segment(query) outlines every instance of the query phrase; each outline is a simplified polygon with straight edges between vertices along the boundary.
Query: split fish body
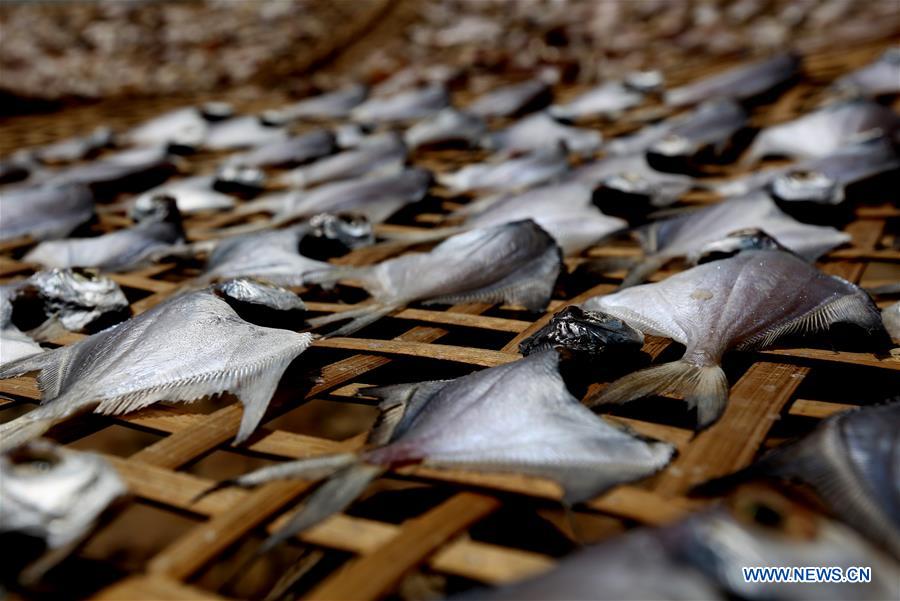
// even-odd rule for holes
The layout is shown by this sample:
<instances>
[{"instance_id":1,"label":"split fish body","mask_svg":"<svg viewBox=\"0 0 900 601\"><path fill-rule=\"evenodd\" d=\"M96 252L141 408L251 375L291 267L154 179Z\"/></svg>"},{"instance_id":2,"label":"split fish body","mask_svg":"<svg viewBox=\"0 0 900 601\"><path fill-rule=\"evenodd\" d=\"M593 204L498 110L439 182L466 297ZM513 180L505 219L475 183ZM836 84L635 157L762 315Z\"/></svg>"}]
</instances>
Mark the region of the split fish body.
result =
<instances>
[{"instance_id":1,"label":"split fish body","mask_svg":"<svg viewBox=\"0 0 900 601\"><path fill-rule=\"evenodd\" d=\"M27 235L36 240L43 240L64 237L94 216L94 199L88 187L78 184L59 186L46 185L7 191L0 193L0 212L2 216L0 223L0 240L4 241Z\"/></svg>"}]
</instances>

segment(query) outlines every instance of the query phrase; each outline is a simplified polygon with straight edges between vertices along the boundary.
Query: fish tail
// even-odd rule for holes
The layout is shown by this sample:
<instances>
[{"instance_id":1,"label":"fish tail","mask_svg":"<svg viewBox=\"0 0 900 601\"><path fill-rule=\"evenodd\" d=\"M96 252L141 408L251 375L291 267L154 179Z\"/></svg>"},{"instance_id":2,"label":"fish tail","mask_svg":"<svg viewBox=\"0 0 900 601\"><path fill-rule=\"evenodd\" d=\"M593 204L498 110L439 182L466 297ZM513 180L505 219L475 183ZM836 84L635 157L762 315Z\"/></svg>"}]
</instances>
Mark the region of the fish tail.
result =
<instances>
[{"instance_id":1,"label":"fish tail","mask_svg":"<svg viewBox=\"0 0 900 601\"><path fill-rule=\"evenodd\" d=\"M0 453L4 453L17 448L39 437L45 433L52 427L65 419L67 415L59 416L54 405L45 405L38 407L26 414L5 424L0 425Z\"/></svg>"},{"instance_id":2,"label":"fish tail","mask_svg":"<svg viewBox=\"0 0 900 601\"><path fill-rule=\"evenodd\" d=\"M315 328L347 319L352 321L329 333L325 337L345 336L354 333L398 309L400 305L394 304L385 305L377 304L371 304L362 308L336 313L307 320L308 324Z\"/></svg>"},{"instance_id":3,"label":"fish tail","mask_svg":"<svg viewBox=\"0 0 900 601\"><path fill-rule=\"evenodd\" d=\"M690 408L698 407L698 427L703 428L715 421L724 409L728 393L728 382L723 370L717 365L696 365L683 360L679 360L646 369L629 374L615 381L599 394L588 401L589 406L601 404L620 404L651 395L662 395L672 393L682 395Z\"/></svg>"},{"instance_id":4,"label":"fish tail","mask_svg":"<svg viewBox=\"0 0 900 601\"><path fill-rule=\"evenodd\" d=\"M661 268L670 260L669 257L657 256L648 256L630 269L623 280L620 288L625 288L640 284L647 280L653 274Z\"/></svg>"},{"instance_id":5,"label":"fish tail","mask_svg":"<svg viewBox=\"0 0 900 601\"><path fill-rule=\"evenodd\" d=\"M360 269L352 266L335 266L326 268L313 270L308 272L303 275L303 280L305 285L316 284L326 288L331 288L339 281L343 279L351 279L359 274Z\"/></svg>"},{"instance_id":6,"label":"fish tail","mask_svg":"<svg viewBox=\"0 0 900 601\"><path fill-rule=\"evenodd\" d=\"M42 370L50 363L50 359L56 354L55 351L51 350L30 355L9 361L0 365L0 379L5 379L20 376L28 373Z\"/></svg>"}]
</instances>

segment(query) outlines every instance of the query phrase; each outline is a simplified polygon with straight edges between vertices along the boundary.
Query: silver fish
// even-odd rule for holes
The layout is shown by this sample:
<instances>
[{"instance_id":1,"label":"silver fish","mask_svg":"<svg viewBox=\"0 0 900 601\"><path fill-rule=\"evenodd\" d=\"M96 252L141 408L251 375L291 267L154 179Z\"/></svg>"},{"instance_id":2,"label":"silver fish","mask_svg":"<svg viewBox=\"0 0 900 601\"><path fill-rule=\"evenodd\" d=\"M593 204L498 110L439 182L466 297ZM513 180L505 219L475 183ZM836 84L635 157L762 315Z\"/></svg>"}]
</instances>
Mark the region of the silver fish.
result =
<instances>
[{"instance_id":1,"label":"silver fish","mask_svg":"<svg viewBox=\"0 0 900 601\"><path fill-rule=\"evenodd\" d=\"M486 138L485 144L489 149L501 151L508 154L517 154L546 149L553 149L561 145L570 152L582 157L590 157L601 147L602 137L599 131L563 125L543 111L530 116L523 118L507 128L491 135Z\"/></svg>"},{"instance_id":2,"label":"silver fish","mask_svg":"<svg viewBox=\"0 0 900 601\"><path fill-rule=\"evenodd\" d=\"M409 148L415 149L419 147L442 144L461 143L470 146L477 146L487 131L487 127L483 119L479 116L449 107L432 116L420 121L406 131L404 139Z\"/></svg>"},{"instance_id":3,"label":"silver fish","mask_svg":"<svg viewBox=\"0 0 900 601\"><path fill-rule=\"evenodd\" d=\"M317 457L280 464L238 477L233 483L250 487L274 479L296 478L319 479L330 477L278 533L265 542L264 551L349 505L374 478L391 466L414 463L432 467L530 475L556 480L564 490L564 503L573 504L589 499L618 484L641 479L663 468L670 460L675 450L668 443L643 441L597 417L570 394L559 372L559 356L554 350L448 381L433 381L366 389L362 394L381 398L381 415L369 437L370 446L366 451Z\"/></svg>"},{"instance_id":4,"label":"silver fish","mask_svg":"<svg viewBox=\"0 0 900 601\"><path fill-rule=\"evenodd\" d=\"M570 120L595 117L615 117L628 109L638 105L644 100L644 95L638 91L630 89L620 82L607 82L588 91L578 96L568 103L552 105L548 110L553 117Z\"/></svg>"},{"instance_id":5,"label":"silver fish","mask_svg":"<svg viewBox=\"0 0 900 601\"><path fill-rule=\"evenodd\" d=\"M335 135L325 129L318 129L303 134L261 145L247 152L231 155L226 159L226 163L248 167L287 167L310 161L332 153L336 147Z\"/></svg>"},{"instance_id":6,"label":"silver fish","mask_svg":"<svg viewBox=\"0 0 900 601\"><path fill-rule=\"evenodd\" d=\"M311 97L290 105L264 113L265 120L276 123L284 123L304 119L338 119L346 117L350 114L351 110L364 101L370 92L366 86L359 84L354 84L342 89Z\"/></svg>"},{"instance_id":7,"label":"silver fish","mask_svg":"<svg viewBox=\"0 0 900 601\"><path fill-rule=\"evenodd\" d=\"M111 145L113 141L113 131L107 127L99 127L90 134L65 140L40 147L30 154L43 163L47 164L70 163L87 158L104 148Z\"/></svg>"},{"instance_id":8,"label":"silver fish","mask_svg":"<svg viewBox=\"0 0 900 601\"><path fill-rule=\"evenodd\" d=\"M467 166L455 172L437 175L438 182L456 192L466 192L478 190L512 190L523 189L549 182L562 176L570 169L565 150L559 147L542 149L521 157L503 160L499 162L480 163Z\"/></svg>"},{"instance_id":9,"label":"silver fish","mask_svg":"<svg viewBox=\"0 0 900 601\"><path fill-rule=\"evenodd\" d=\"M705 244L697 250L695 264L702 264L730 257L747 250L779 250L791 252L761 229L755 228L748 228L732 232L723 238Z\"/></svg>"},{"instance_id":10,"label":"silver fish","mask_svg":"<svg viewBox=\"0 0 900 601\"><path fill-rule=\"evenodd\" d=\"M349 122L340 124L335 127L334 132L336 143L339 148L344 150L358 147L367 137L371 133L370 128L364 125L356 123Z\"/></svg>"},{"instance_id":11,"label":"silver fish","mask_svg":"<svg viewBox=\"0 0 900 601\"><path fill-rule=\"evenodd\" d=\"M658 208L671 205L695 185L694 179L683 175L662 173L652 168L647 162L643 154L624 156L612 156L585 164L577 168L571 179L594 188L600 187L596 200L601 209L613 211L617 195L625 196L625 205L632 205L632 209L638 208L643 204ZM628 214L632 211L624 210L623 214Z\"/></svg>"},{"instance_id":12,"label":"silver fish","mask_svg":"<svg viewBox=\"0 0 900 601\"><path fill-rule=\"evenodd\" d=\"M795 75L800 65L800 58L792 53L784 53L758 61L736 67L667 91L664 96L666 104L673 106L689 105L716 98L728 98L736 100L745 100L762 94L785 82Z\"/></svg>"},{"instance_id":13,"label":"silver fish","mask_svg":"<svg viewBox=\"0 0 900 601\"><path fill-rule=\"evenodd\" d=\"M686 214L653 223L637 232L645 255L644 261L630 272L622 284L626 286L638 283L672 260L678 258L685 258L693 264L704 245L724 237L736 230L747 229L760 229L777 240L780 244L810 261L814 260L831 249L850 241L850 236L831 227L809 225L799 222L781 211L768 195L762 192L757 192L744 197L732 199Z\"/></svg>"},{"instance_id":14,"label":"silver fish","mask_svg":"<svg viewBox=\"0 0 900 601\"><path fill-rule=\"evenodd\" d=\"M158 401L189 402L204 397L230 392L244 404L244 413L235 443L243 442L259 424L284 370L312 343L313 335L257 326L245 321L223 300L210 291L200 291L176 296L131 319L72 344L0 366L0 378L4 379L39 371L38 381L42 392L42 406L0 427L0 448L14 448L74 414L90 410L107 415L120 415L146 407ZM184 357L191 357L190 365L185 365Z\"/></svg>"},{"instance_id":15,"label":"silver fish","mask_svg":"<svg viewBox=\"0 0 900 601\"><path fill-rule=\"evenodd\" d=\"M138 146L159 147L172 146L190 148L199 148L206 136L211 123L230 117L233 113L231 106L225 103L209 103L200 107L186 107L174 110L149 120L127 132L124 136L125 141Z\"/></svg>"},{"instance_id":16,"label":"silver fish","mask_svg":"<svg viewBox=\"0 0 900 601\"><path fill-rule=\"evenodd\" d=\"M340 266L318 273L307 274L306 282L330 285L345 278L360 282L373 298L373 302L359 309L312 319L308 323L317 326L352 318L350 323L336 331L333 335L351 333L411 302L420 301L449 304L465 302L503 302L520 305L531 311L542 310L548 303L561 267L561 251L550 235L530 220L473 230L453 236L426 253L413 252L369 266L357 267Z\"/></svg>"},{"instance_id":17,"label":"silver fish","mask_svg":"<svg viewBox=\"0 0 900 601\"><path fill-rule=\"evenodd\" d=\"M237 205L237 200L233 196L222 193L214 189L216 176L212 175L188 177L168 182L142 193L131 202L128 211L131 218L135 219L151 210L156 198L162 196L169 197L175 200L179 212L185 215L189 215L209 211L221 211L233 208Z\"/></svg>"},{"instance_id":18,"label":"silver fish","mask_svg":"<svg viewBox=\"0 0 900 601\"><path fill-rule=\"evenodd\" d=\"M352 120L365 123L385 123L411 121L428 117L449 106L450 106L450 96L446 88L441 84L434 83L427 86L399 93L386 97L372 97L356 107L351 112L350 116Z\"/></svg>"},{"instance_id":19,"label":"silver fish","mask_svg":"<svg viewBox=\"0 0 900 601\"><path fill-rule=\"evenodd\" d=\"M869 101L858 100L849 102L834 104L785 123L769 127L759 133L741 160L745 163L753 163L768 155L785 156L796 159L808 159L826 156L836 152L846 145L860 139L863 135L878 131L888 137L900 127L900 117L888 108Z\"/></svg>"},{"instance_id":20,"label":"silver fish","mask_svg":"<svg viewBox=\"0 0 900 601\"><path fill-rule=\"evenodd\" d=\"M184 239L184 232L175 200L165 196L153 197L151 210L133 227L90 238L74 238L41 242L24 256L23 260L40 264L46 267L66 268L75 267L89 267L111 272L128 270L153 261L158 253Z\"/></svg>"},{"instance_id":21,"label":"silver fish","mask_svg":"<svg viewBox=\"0 0 900 601\"><path fill-rule=\"evenodd\" d=\"M645 396L675 392L682 394L689 407L698 409L698 425L704 427L714 422L725 408L729 385L719 363L728 349L749 350L765 348L787 334L823 331L835 323L851 323L872 332L882 332L880 315L868 295L858 287L840 278L822 273L795 255L777 250L748 250L729 258L700 265L656 283L629 288L607 296L594 297L583 304L584 308L603 312L621 319L645 333L667 337L687 346L682 359L633 373L613 382L592 403L622 403Z\"/></svg>"},{"instance_id":22,"label":"silver fish","mask_svg":"<svg viewBox=\"0 0 900 601\"><path fill-rule=\"evenodd\" d=\"M247 115L226 120L211 126L207 132L203 142L204 147L211 150L232 150L244 148L253 148L282 141L289 137L287 129L281 126L266 124L259 116Z\"/></svg>"},{"instance_id":23,"label":"silver fish","mask_svg":"<svg viewBox=\"0 0 900 601\"><path fill-rule=\"evenodd\" d=\"M280 311L304 311L307 307L300 297L289 290L267 280L260 280L243 277L239 279L231 279L215 285L215 289L223 295L238 302L268 307Z\"/></svg>"},{"instance_id":24,"label":"silver fish","mask_svg":"<svg viewBox=\"0 0 900 601\"><path fill-rule=\"evenodd\" d=\"M525 356L555 348L561 348L574 353L581 353L595 358L609 352L619 354L640 350L644 342L643 335L622 321L604 314L592 311L585 311L578 306L572 305L555 314L548 324L521 342L519 346L519 352Z\"/></svg>"},{"instance_id":25,"label":"silver fish","mask_svg":"<svg viewBox=\"0 0 900 601\"><path fill-rule=\"evenodd\" d=\"M0 192L0 241L6 241L26 235L36 240L43 240L63 237L94 217L94 198L89 188L79 184L68 185L48 185L28 187Z\"/></svg>"},{"instance_id":26,"label":"silver fish","mask_svg":"<svg viewBox=\"0 0 900 601\"><path fill-rule=\"evenodd\" d=\"M864 96L871 97L882 95L900 93L900 47L894 47L889 49L875 61L864 67L840 77L834 84L837 89Z\"/></svg>"},{"instance_id":27,"label":"silver fish","mask_svg":"<svg viewBox=\"0 0 900 601\"><path fill-rule=\"evenodd\" d=\"M691 160L702 151L709 149L716 155L721 154L731 141L735 133L746 124L747 114L736 102L727 99L706 102L684 118L677 120L669 131L661 138L653 142L647 149L649 163L660 167L670 164L673 159Z\"/></svg>"},{"instance_id":28,"label":"silver fish","mask_svg":"<svg viewBox=\"0 0 900 601\"><path fill-rule=\"evenodd\" d=\"M477 98L467 107L467 111L485 118L502 117L512 117L533 110L544 108L552 99L552 89L548 83L539 78L535 78L526 81L497 88L490 91Z\"/></svg>"},{"instance_id":29,"label":"silver fish","mask_svg":"<svg viewBox=\"0 0 900 601\"><path fill-rule=\"evenodd\" d=\"M51 173L45 182L49 185L81 184L90 186L96 196L146 188L159 182L170 176L176 170L166 149L160 148L139 148L115 153L90 163L73 165Z\"/></svg>"},{"instance_id":30,"label":"silver fish","mask_svg":"<svg viewBox=\"0 0 900 601\"><path fill-rule=\"evenodd\" d=\"M894 343L900 344L900 302L897 302L885 308L882 312L882 318L884 326Z\"/></svg>"},{"instance_id":31,"label":"silver fish","mask_svg":"<svg viewBox=\"0 0 900 601\"><path fill-rule=\"evenodd\" d=\"M370 174L386 174L398 172L402 170L407 158L407 148L400 136L394 133L386 133L365 138L355 148L322 158L308 165L296 168L282 175L277 181L282 184L294 187L307 187L332 181L355 178Z\"/></svg>"}]
</instances>

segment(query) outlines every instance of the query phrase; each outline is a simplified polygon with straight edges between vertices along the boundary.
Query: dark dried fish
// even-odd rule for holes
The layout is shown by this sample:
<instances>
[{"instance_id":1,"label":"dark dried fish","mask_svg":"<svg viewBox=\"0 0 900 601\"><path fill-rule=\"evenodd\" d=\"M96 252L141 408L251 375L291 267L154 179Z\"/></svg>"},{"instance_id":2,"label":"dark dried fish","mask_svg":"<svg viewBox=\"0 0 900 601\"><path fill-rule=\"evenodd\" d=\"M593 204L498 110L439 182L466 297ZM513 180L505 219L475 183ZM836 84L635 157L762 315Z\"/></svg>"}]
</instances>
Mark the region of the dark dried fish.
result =
<instances>
[{"instance_id":1,"label":"dark dried fish","mask_svg":"<svg viewBox=\"0 0 900 601\"><path fill-rule=\"evenodd\" d=\"M485 144L489 149L501 151L508 154L517 154L543 150L552 150L561 145L568 151L582 157L590 157L601 147L602 137L599 131L563 125L544 112L541 112L522 119L505 129L486 137Z\"/></svg>"},{"instance_id":2,"label":"dark dried fish","mask_svg":"<svg viewBox=\"0 0 900 601\"><path fill-rule=\"evenodd\" d=\"M455 192L468 192L478 190L519 190L549 182L562 176L570 169L565 150L559 147L539 150L524 156L490 163L480 163L467 166L455 172L437 175L438 181Z\"/></svg>"},{"instance_id":3,"label":"dark dried fish","mask_svg":"<svg viewBox=\"0 0 900 601\"><path fill-rule=\"evenodd\" d=\"M555 348L560 348L570 352L585 354L596 358L608 352L622 353L640 350L644 341L643 335L620 320L595 311L585 311L578 306L572 305L555 314L548 324L521 342L518 350L525 356Z\"/></svg>"},{"instance_id":4,"label":"dark dried fish","mask_svg":"<svg viewBox=\"0 0 900 601\"><path fill-rule=\"evenodd\" d=\"M28 187L0 192L0 242L27 235L36 241L63 237L94 217L94 200L90 189L80 183L66 185L48 185Z\"/></svg>"},{"instance_id":5,"label":"dark dried fish","mask_svg":"<svg viewBox=\"0 0 900 601\"><path fill-rule=\"evenodd\" d=\"M763 94L784 83L795 75L800 65L800 57L792 53L784 53L755 62L739 66L667 91L664 96L666 104L673 106L682 106L701 102L716 98L727 98L737 100L745 100Z\"/></svg>"},{"instance_id":6,"label":"dark dried fish","mask_svg":"<svg viewBox=\"0 0 900 601\"><path fill-rule=\"evenodd\" d=\"M307 187L336 180L349 179L371 174L376 175L384 175L401 171L407 159L407 148L400 136L394 133L387 133L365 138L354 148L316 161L311 164L294 169L282 175L277 181L283 184L294 187Z\"/></svg>"},{"instance_id":7,"label":"dark dried fish","mask_svg":"<svg viewBox=\"0 0 900 601\"><path fill-rule=\"evenodd\" d=\"M548 83L538 78L497 88L490 91L477 98L467 107L467 111L485 118L502 117L513 117L527 112L544 108L552 99L552 88Z\"/></svg>"},{"instance_id":8,"label":"dark dried fish","mask_svg":"<svg viewBox=\"0 0 900 601\"><path fill-rule=\"evenodd\" d=\"M355 121L366 123L386 123L412 121L428 117L451 105L449 91L441 84L431 84L425 87L411 90L386 97L372 97L356 107L351 112L351 118Z\"/></svg>"}]
</instances>

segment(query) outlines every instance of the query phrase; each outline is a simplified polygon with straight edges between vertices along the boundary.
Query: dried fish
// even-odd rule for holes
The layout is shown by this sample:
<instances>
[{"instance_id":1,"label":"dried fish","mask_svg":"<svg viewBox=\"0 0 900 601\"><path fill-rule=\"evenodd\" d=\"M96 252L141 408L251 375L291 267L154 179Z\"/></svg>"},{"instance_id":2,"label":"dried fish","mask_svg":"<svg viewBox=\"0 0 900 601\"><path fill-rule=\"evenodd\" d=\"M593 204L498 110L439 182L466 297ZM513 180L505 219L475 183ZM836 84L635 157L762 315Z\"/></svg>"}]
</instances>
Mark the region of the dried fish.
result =
<instances>
[{"instance_id":1,"label":"dried fish","mask_svg":"<svg viewBox=\"0 0 900 601\"><path fill-rule=\"evenodd\" d=\"M543 111L519 121L509 127L486 138L485 144L489 149L502 151L508 154L515 154L531 152L539 150L551 150L561 145L568 151L582 157L590 157L600 148L602 137L599 131L563 125Z\"/></svg>"},{"instance_id":2,"label":"dried fish","mask_svg":"<svg viewBox=\"0 0 900 601\"><path fill-rule=\"evenodd\" d=\"M667 91L664 96L666 104L673 106L682 106L697 103L715 98L728 98L736 100L746 100L761 95L786 82L795 75L800 65L800 57L792 53L782 53L769 58L736 67Z\"/></svg>"},{"instance_id":3,"label":"dried fish","mask_svg":"<svg viewBox=\"0 0 900 601\"><path fill-rule=\"evenodd\" d=\"M836 80L835 87L839 90L867 97L874 97L883 95L900 93L900 47L893 47L884 52L877 60Z\"/></svg>"},{"instance_id":4,"label":"dried fish","mask_svg":"<svg viewBox=\"0 0 900 601\"><path fill-rule=\"evenodd\" d=\"M730 257L747 250L779 250L790 252L776 240L760 229L756 228L737 230L720 239L705 244L697 251L695 263L702 264Z\"/></svg>"},{"instance_id":5,"label":"dried fish","mask_svg":"<svg viewBox=\"0 0 900 601\"><path fill-rule=\"evenodd\" d=\"M649 164L660 169L668 168L681 168L685 162L690 163L702 152L708 150L714 156L721 155L728 146L737 132L743 128L747 120L747 114L737 103L728 99L720 99L701 104L696 110L675 122L670 130L661 138L655 141L647 148Z\"/></svg>"},{"instance_id":6,"label":"dried fish","mask_svg":"<svg viewBox=\"0 0 900 601\"><path fill-rule=\"evenodd\" d=\"M111 145L113 141L113 131L107 127L99 127L86 136L76 137L40 147L31 153L33 157L45 164L70 163L90 157L102 149Z\"/></svg>"},{"instance_id":7,"label":"dried fish","mask_svg":"<svg viewBox=\"0 0 900 601\"><path fill-rule=\"evenodd\" d=\"M560 177L570 169L564 148L558 147L542 149L521 157L503 160L499 162L480 163L467 166L455 172L437 175L438 182L456 192L468 192L478 190L519 190L549 182Z\"/></svg>"},{"instance_id":8,"label":"dried fish","mask_svg":"<svg viewBox=\"0 0 900 601\"><path fill-rule=\"evenodd\" d=\"M641 153L627 156L614 156L601 159L582 165L574 171L571 179L594 188L600 188L595 196L595 201L601 209L611 214L627 216L637 213L644 213L651 208L665 207L674 203L695 184L694 179L683 175L662 173L652 168Z\"/></svg>"},{"instance_id":9,"label":"dried fish","mask_svg":"<svg viewBox=\"0 0 900 601\"><path fill-rule=\"evenodd\" d=\"M159 148L138 148L109 155L90 163L74 165L48 174L47 185L83 184L89 186L97 197L128 191L143 190L168 178L176 170L166 149Z\"/></svg>"},{"instance_id":10,"label":"dried fish","mask_svg":"<svg viewBox=\"0 0 900 601\"><path fill-rule=\"evenodd\" d=\"M900 344L900 301L885 308L882 312L882 318L884 326L894 343Z\"/></svg>"},{"instance_id":11,"label":"dried fish","mask_svg":"<svg viewBox=\"0 0 900 601\"><path fill-rule=\"evenodd\" d=\"M542 310L548 303L561 266L561 251L550 235L532 221L527 220L493 227L473 230L453 236L426 253L410 253L369 266L358 267L340 266L318 273L307 274L306 282L330 285L344 278L358 281L373 296L373 302L361 308L309 320L310 324L317 326L352 318L350 323L336 331L333 335L351 333L413 301L450 304L464 302L503 302L520 305L531 311Z\"/></svg>"},{"instance_id":12,"label":"dried fish","mask_svg":"<svg viewBox=\"0 0 900 601\"><path fill-rule=\"evenodd\" d=\"M283 141L289 137L287 129L279 125L274 125L264 122L261 117L252 115L245 116L228 119L210 126L203 141L203 147L212 150L231 150L245 148L254 148Z\"/></svg>"},{"instance_id":13,"label":"dried fish","mask_svg":"<svg viewBox=\"0 0 900 601\"><path fill-rule=\"evenodd\" d=\"M263 113L265 120L274 123L284 123L304 119L339 119L347 117L354 108L365 100L369 92L368 88L361 84L354 84L345 88L305 99L291 105Z\"/></svg>"},{"instance_id":14,"label":"dried fish","mask_svg":"<svg viewBox=\"0 0 900 601\"><path fill-rule=\"evenodd\" d=\"M633 71L626 74L623 79L623 83L629 88L645 94L661 91L664 88L665 80L663 73L657 70L642 70L638 71Z\"/></svg>"},{"instance_id":15,"label":"dried fish","mask_svg":"<svg viewBox=\"0 0 900 601\"><path fill-rule=\"evenodd\" d=\"M549 84L542 79L536 78L518 83L497 88L490 91L477 98L467 107L467 111L484 118L505 117L513 117L534 110L542 109L552 101L552 89Z\"/></svg>"},{"instance_id":16,"label":"dried fish","mask_svg":"<svg viewBox=\"0 0 900 601\"><path fill-rule=\"evenodd\" d=\"M399 93L386 97L372 97L353 109L350 116L355 121L366 123L386 123L412 121L428 117L451 105L449 91L441 84L434 83L427 86Z\"/></svg>"},{"instance_id":17,"label":"dried fish","mask_svg":"<svg viewBox=\"0 0 900 601\"><path fill-rule=\"evenodd\" d=\"M208 131L210 122L221 115L230 116L230 107L222 106L213 106L213 113L207 113L200 107L186 107L174 110L154 118L125 133L124 140L134 145L152 147L164 147L171 146L195 149L201 145ZM228 111L223 113L226 107Z\"/></svg>"},{"instance_id":18,"label":"dried fish","mask_svg":"<svg viewBox=\"0 0 900 601\"><path fill-rule=\"evenodd\" d=\"M487 131L487 127L483 119L479 116L450 107L442 110L433 116L418 122L405 133L404 138L407 145L413 149L425 146L444 144L464 144L470 146L477 146Z\"/></svg>"},{"instance_id":19,"label":"dried fish","mask_svg":"<svg viewBox=\"0 0 900 601\"><path fill-rule=\"evenodd\" d=\"M452 380L404 384L364 390L363 394L382 399L380 417L369 437L369 448L361 452L316 457L277 465L238 477L233 483L248 487L279 478L328 479L282 529L265 542L263 552L349 505L375 477L391 466L418 463L431 467L531 475L559 481L567 504L582 502L620 483L642 479L668 464L675 450L667 443L642 441L590 412L568 391L559 371L559 356L554 350Z\"/></svg>"},{"instance_id":20,"label":"dried fish","mask_svg":"<svg viewBox=\"0 0 900 601\"><path fill-rule=\"evenodd\" d=\"M79 184L67 185L54 185L32 186L0 192L0 241L6 241L26 235L36 240L43 240L64 237L94 217L94 198L89 188Z\"/></svg>"},{"instance_id":21,"label":"dried fish","mask_svg":"<svg viewBox=\"0 0 900 601\"><path fill-rule=\"evenodd\" d=\"M586 118L599 117L614 118L626 110L641 104L644 98L643 94L627 87L620 82L607 82L588 91L578 96L568 103L552 105L548 110L553 117L570 120L576 120Z\"/></svg>"},{"instance_id":22,"label":"dried fish","mask_svg":"<svg viewBox=\"0 0 900 601\"><path fill-rule=\"evenodd\" d=\"M367 137L371 132L372 129L362 124L349 122L336 125L334 132L337 146L341 149L349 149L358 147Z\"/></svg>"},{"instance_id":23,"label":"dried fish","mask_svg":"<svg viewBox=\"0 0 900 601\"><path fill-rule=\"evenodd\" d=\"M249 151L229 156L226 160L226 164L248 167L288 167L307 162L332 153L336 148L335 136L329 131L322 129L317 129L303 134L261 145Z\"/></svg>"},{"instance_id":24,"label":"dried fish","mask_svg":"<svg viewBox=\"0 0 900 601\"><path fill-rule=\"evenodd\" d=\"M97 414L118 415L141 409L161 400L188 402L204 397L230 392L244 404L244 413L235 442L240 443L252 433L262 418L277 384L289 364L312 343L311 334L257 326L245 321L223 300L210 291L200 291L176 296L127 321L102 331L75 343L0 366L0 378L4 379L39 371L38 381L42 392L42 406L0 427L0 449L13 448L43 433L51 426L79 413L93 409ZM185 365L184 357L191 357L191 364Z\"/></svg>"},{"instance_id":25,"label":"dried fish","mask_svg":"<svg viewBox=\"0 0 900 601\"><path fill-rule=\"evenodd\" d=\"M46 267L68 268L73 267L90 267L108 271L124 271L152 261L157 254L185 237L175 199L164 196L153 197L149 213L141 215L141 220L133 227L90 238L74 238L41 242L24 256L24 260L40 264Z\"/></svg>"},{"instance_id":26,"label":"dried fish","mask_svg":"<svg viewBox=\"0 0 900 601\"><path fill-rule=\"evenodd\" d=\"M588 300L583 306L617 317L648 334L665 336L687 346L682 359L633 373L614 382L591 402L596 403L622 403L645 396L675 392L682 395L690 408L698 407L698 426L708 426L724 411L728 393L728 383L720 365L721 358L728 349L751 350L767 347L786 334L820 332L837 323L850 323L866 330L868 334L882 332L880 315L868 295L858 287L840 278L822 273L797 256L780 250L748 250L732 257L700 265L656 283L638 286Z\"/></svg>"},{"instance_id":27,"label":"dried fish","mask_svg":"<svg viewBox=\"0 0 900 601\"><path fill-rule=\"evenodd\" d=\"M213 189L216 180L216 176L194 176L165 183L143 193L131 201L128 211L131 218L137 219L151 210L158 197L168 197L174 199L180 214L189 215L209 211L220 211L234 208L237 204L237 200L232 196L217 191Z\"/></svg>"},{"instance_id":28,"label":"dried fish","mask_svg":"<svg viewBox=\"0 0 900 601\"><path fill-rule=\"evenodd\" d=\"M383 175L398 172L402 170L407 158L407 148L400 136L393 132L364 138L354 149L341 152L332 156L322 158L309 165L296 168L282 175L278 180L282 184L295 187L307 187L336 180L349 179L370 174Z\"/></svg>"},{"instance_id":29,"label":"dried fish","mask_svg":"<svg viewBox=\"0 0 900 601\"><path fill-rule=\"evenodd\" d=\"M900 127L900 117L888 108L867 100L858 100L831 105L785 123L769 127L759 133L741 160L745 163L752 163L770 155L785 156L796 159L807 159L821 157L835 153L848 144L858 141L865 135L877 131L889 137Z\"/></svg>"},{"instance_id":30,"label":"dried fish","mask_svg":"<svg viewBox=\"0 0 900 601\"><path fill-rule=\"evenodd\" d=\"M572 305L555 314L548 324L521 342L518 350L525 356L555 348L561 348L567 351L597 357L609 352L620 354L640 350L644 341L643 334L620 320L595 311L585 311L578 306Z\"/></svg>"},{"instance_id":31,"label":"dried fish","mask_svg":"<svg viewBox=\"0 0 900 601\"><path fill-rule=\"evenodd\" d=\"M624 286L639 283L671 260L678 258L687 258L689 262L695 263L703 246L726 236L735 230L750 229L760 229L777 240L780 244L810 261L815 259L831 249L850 241L849 235L830 227L809 225L799 222L781 211L768 195L762 192L757 192L744 197L732 199L686 214L655 222L637 231L645 256L642 262L631 271L623 282Z\"/></svg>"}]
</instances>

